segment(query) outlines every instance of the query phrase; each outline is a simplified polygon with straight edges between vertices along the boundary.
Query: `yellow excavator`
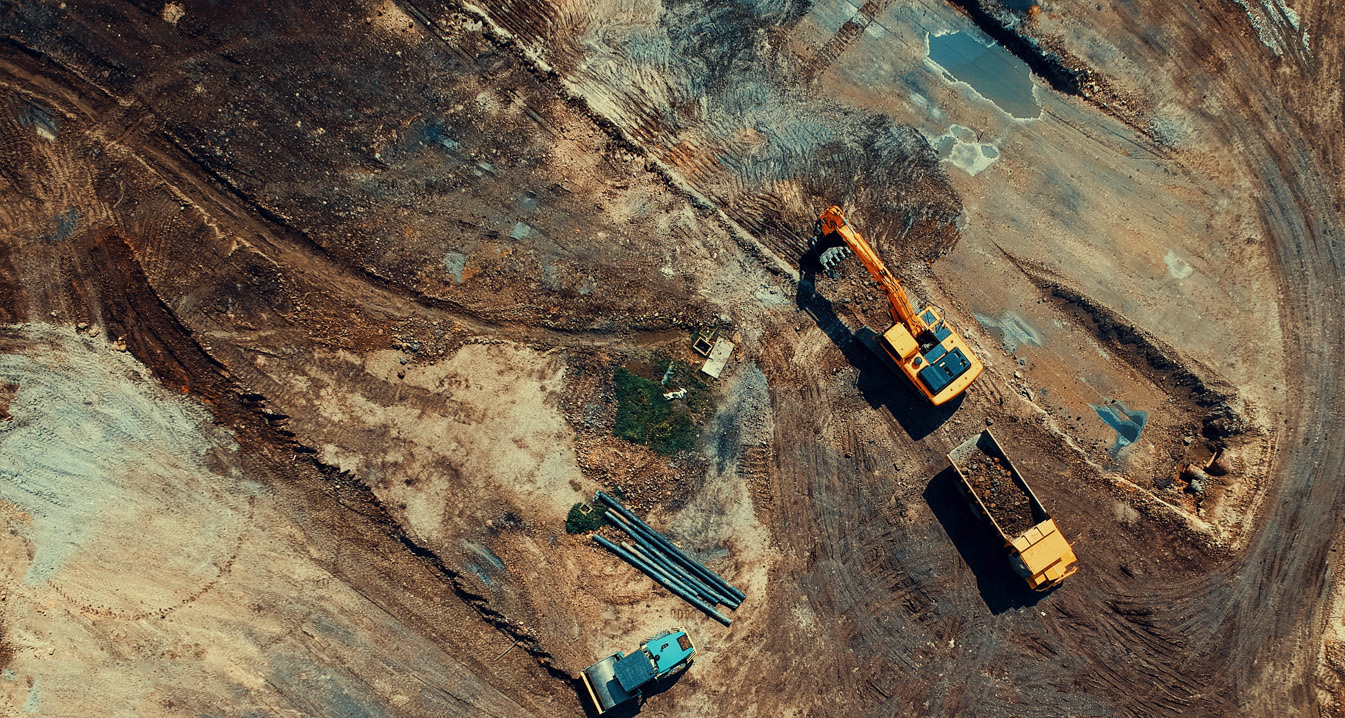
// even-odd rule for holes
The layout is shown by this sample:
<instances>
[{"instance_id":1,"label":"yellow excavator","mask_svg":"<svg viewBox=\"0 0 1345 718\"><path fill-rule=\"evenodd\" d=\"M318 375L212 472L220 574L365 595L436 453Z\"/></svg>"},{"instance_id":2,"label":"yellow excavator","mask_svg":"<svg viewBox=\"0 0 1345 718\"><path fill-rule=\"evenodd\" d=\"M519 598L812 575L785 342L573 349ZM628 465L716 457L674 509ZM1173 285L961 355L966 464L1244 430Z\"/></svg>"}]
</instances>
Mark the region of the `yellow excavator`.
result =
<instances>
[{"instance_id":1,"label":"yellow excavator","mask_svg":"<svg viewBox=\"0 0 1345 718\"><path fill-rule=\"evenodd\" d=\"M922 394L934 405L940 405L960 395L979 375L984 367L957 332L951 328L933 304L916 313L902 286L863 237L847 223L839 206L831 206L821 213L818 221L819 235L825 237L834 234L845 244L834 246L822 252L819 259L824 269L830 270L851 251L886 292L894 325L882 334L879 342L883 349Z\"/></svg>"}]
</instances>

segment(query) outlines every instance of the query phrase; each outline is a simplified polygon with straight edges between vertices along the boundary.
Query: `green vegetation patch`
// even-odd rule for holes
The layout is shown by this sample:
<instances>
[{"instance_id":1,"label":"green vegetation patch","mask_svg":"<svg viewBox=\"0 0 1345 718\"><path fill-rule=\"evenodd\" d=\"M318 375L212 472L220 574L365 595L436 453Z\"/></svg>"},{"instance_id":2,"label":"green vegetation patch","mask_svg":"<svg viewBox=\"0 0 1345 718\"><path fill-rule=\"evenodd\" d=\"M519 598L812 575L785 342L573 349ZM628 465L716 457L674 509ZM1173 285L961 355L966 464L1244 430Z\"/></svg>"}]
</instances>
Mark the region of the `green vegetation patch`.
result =
<instances>
[{"instance_id":1,"label":"green vegetation patch","mask_svg":"<svg viewBox=\"0 0 1345 718\"><path fill-rule=\"evenodd\" d=\"M605 517L592 507L587 504L581 502L573 505L568 514L565 526L567 533L574 534L590 532L596 530L606 523Z\"/></svg>"},{"instance_id":2,"label":"green vegetation patch","mask_svg":"<svg viewBox=\"0 0 1345 718\"><path fill-rule=\"evenodd\" d=\"M685 361L673 359L665 353L659 353L654 360L653 365L657 378L668 376L665 391L681 388L686 389L687 393L680 403L695 424L700 424L715 411L718 399L715 381L701 372L698 366Z\"/></svg>"},{"instance_id":3,"label":"green vegetation patch","mask_svg":"<svg viewBox=\"0 0 1345 718\"><path fill-rule=\"evenodd\" d=\"M615 433L619 437L651 447L660 454L670 455L680 450L695 448L696 426L686 410L677 407L662 396L666 389L657 382L632 373L623 366L615 371L614 379L617 391L618 406L615 423ZM669 363L659 361L655 366L665 372Z\"/></svg>"}]
</instances>

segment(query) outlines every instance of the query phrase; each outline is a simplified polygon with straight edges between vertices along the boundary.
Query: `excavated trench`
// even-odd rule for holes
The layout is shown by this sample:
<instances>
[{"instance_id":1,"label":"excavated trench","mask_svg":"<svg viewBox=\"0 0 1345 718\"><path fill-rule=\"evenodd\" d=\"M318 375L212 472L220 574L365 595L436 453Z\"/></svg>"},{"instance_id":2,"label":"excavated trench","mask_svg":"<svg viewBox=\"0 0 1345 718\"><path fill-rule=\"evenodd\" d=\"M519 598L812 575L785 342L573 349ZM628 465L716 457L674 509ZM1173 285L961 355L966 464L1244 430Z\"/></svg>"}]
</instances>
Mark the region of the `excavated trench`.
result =
<instances>
[{"instance_id":1,"label":"excavated trench","mask_svg":"<svg viewBox=\"0 0 1345 718\"><path fill-rule=\"evenodd\" d=\"M967 15L977 27L1028 65L1032 72L1047 82L1054 90L1069 95L1086 96L1082 87L1092 79L1091 71L1073 66L1058 54L1042 48L1039 42L1020 33L1017 28L1029 15L1030 6L1024 9L1021 2L1006 8L997 0L949 0L949 3Z\"/></svg>"}]
</instances>

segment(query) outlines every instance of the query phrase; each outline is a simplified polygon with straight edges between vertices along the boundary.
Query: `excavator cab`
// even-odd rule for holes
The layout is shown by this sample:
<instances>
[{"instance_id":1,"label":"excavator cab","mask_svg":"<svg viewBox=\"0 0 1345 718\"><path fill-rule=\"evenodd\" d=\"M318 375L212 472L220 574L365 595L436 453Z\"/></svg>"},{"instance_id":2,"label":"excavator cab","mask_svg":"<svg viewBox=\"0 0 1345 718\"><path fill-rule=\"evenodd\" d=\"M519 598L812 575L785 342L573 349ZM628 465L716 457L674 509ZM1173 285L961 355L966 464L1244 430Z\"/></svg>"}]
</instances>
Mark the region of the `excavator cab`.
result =
<instances>
[{"instance_id":1,"label":"excavator cab","mask_svg":"<svg viewBox=\"0 0 1345 718\"><path fill-rule=\"evenodd\" d=\"M983 367L952 328L943 319L936 308L930 306L921 312L921 317L929 328L918 336L913 336L908 328L900 323L895 324L882 335L881 344L885 351L924 395L935 405L942 404L961 393L982 371Z\"/></svg>"}]
</instances>

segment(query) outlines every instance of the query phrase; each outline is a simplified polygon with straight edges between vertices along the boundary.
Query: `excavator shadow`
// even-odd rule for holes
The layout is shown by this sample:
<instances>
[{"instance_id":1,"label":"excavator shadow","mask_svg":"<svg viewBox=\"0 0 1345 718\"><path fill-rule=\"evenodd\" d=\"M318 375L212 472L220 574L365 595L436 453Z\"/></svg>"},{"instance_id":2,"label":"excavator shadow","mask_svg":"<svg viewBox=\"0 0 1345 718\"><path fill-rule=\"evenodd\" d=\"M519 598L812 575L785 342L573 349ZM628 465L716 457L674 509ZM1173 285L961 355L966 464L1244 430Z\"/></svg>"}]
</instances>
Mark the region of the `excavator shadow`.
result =
<instances>
[{"instance_id":1,"label":"excavator shadow","mask_svg":"<svg viewBox=\"0 0 1345 718\"><path fill-rule=\"evenodd\" d=\"M1012 610L1034 606L1050 592L1032 591L1026 583L1010 566L1008 553L1004 544L982 518L975 514L956 485L957 477L952 468L948 467L934 476L923 493L924 499L976 579L978 591L991 613L996 615Z\"/></svg>"},{"instance_id":2,"label":"excavator shadow","mask_svg":"<svg viewBox=\"0 0 1345 718\"><path fill-rule=\"evenodd\" d=\"M805 257L802 264L796 302L799 309L813 317L821 329L842 352L849 363L860 372L855 386L874 409L887 408L913 441L922 439L946 422L957 410L965 395L961 395L941 406L933 406L884 358L880 357L876 342L877 333L867 327L852 331L839 317L834 303L816 291L817 266L815 257Z\"/></svg>"}]
</instances>

